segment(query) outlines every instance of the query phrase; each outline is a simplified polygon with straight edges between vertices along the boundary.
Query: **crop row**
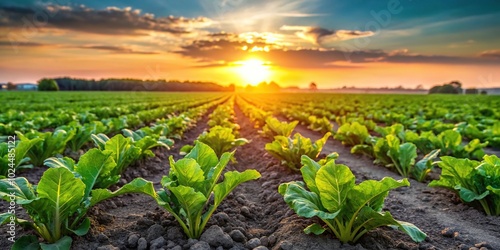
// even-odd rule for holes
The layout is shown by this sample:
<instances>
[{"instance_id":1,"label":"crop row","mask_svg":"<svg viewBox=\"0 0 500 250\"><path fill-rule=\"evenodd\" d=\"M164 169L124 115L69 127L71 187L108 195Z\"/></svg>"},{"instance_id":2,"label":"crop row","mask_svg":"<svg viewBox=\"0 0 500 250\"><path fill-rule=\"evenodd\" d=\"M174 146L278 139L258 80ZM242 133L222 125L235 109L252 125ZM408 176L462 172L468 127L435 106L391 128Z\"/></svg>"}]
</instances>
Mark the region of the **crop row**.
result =
<instances>
[{"instance_id":1,"label":"crop row","mask_svg":"<svg viewBox=\"0 0 500 250\"><path fill-rule=\"evenodd\" d=\"M67 103L65 108L55 110L47 109L40 111L35 111L23 112L22 109L9 109L0 115L0 135L9 135L14 133L14 131L19 131L24 133L33 130L41 130L55 128L61 126L73 124L78 124L83 125L88 123L92 123L99 127L107 126L111 130L118 131L127 127L136 127L148 123L171 113L178 112L213 101L222 97L221 95L213 96L196 96L196 100L188 95L173 96L171 99L167 94L167 100L160 100L157 102L131 103L118 105L111 100L109 104L106 100L95 101L91 106L82 105L79 103ZM24 107L29 107L30 105L23 103Z\"/></svg>"}]
</instances>

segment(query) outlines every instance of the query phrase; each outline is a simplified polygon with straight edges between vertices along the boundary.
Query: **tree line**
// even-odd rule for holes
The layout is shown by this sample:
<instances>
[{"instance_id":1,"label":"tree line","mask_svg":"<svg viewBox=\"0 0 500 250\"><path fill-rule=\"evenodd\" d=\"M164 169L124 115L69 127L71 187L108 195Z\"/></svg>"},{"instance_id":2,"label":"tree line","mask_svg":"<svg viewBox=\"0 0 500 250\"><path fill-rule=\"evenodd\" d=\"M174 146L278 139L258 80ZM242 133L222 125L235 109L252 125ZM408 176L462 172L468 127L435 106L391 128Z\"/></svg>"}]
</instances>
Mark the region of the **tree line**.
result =
<instances>
[{"instance_id":1,"label":"tree line","mask_svg":"<svg viewBox=\"0 0 500 250\"><path fill-rule=\"evenodd\" d=\"M478 94L480 93L478 89L474 88L465 89L465 91L463 90L462 85L463 84L458 81L451 81L453 82L442 84L444 85L438 85L434 86L430 89L429 90L429 94L464 94L462 93L469 94ZM481 91L481 94L487 94L485 90Z\"/></svg>"},{"instance_id":2,"label":"tree line","mask_svg":"<svg viewBox=\"0 0 500 250\"><path fill-rule=\"evenodd\" d=\"M234 84L226 87L217 84L213 82L196 81L158 80L147 80L131 79L127 78L123 79L117 79L113 78L97 80L91 79L80 79L67 77L51 79L45 78L38 81L39 85L39 90L44 91L55 91L59 90L64 91L178 91L182 92L189 91L234 91Z\"/></svg>"}]
</instances>

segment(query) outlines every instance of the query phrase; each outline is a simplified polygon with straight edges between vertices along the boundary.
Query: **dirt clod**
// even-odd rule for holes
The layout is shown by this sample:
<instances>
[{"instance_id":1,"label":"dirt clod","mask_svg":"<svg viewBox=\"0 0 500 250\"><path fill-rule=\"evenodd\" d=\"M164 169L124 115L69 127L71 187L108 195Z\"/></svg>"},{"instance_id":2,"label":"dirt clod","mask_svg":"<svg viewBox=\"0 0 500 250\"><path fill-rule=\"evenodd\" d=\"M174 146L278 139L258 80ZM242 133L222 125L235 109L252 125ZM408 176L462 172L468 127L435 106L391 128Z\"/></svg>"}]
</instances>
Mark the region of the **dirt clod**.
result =
<instances>
[{"instance_id":1,"label":"dirt clod","mask_svg":"<svg viewBox=\"0 0 500 250\"><path fill-rule=\"evenodd\" d=\"M246 240L246 238L244 234L239 230L232 230L229 234L232 239L237 242L242 242L243 244Z\"/></svg>"},{"instance_id":2,"label":"dirt clod","mask_svg":"<svg viewBox=\"0 0 500 250\"><path fill-rule=\"evenodd\" d=\"M207 242L210 246L215 247L223 246L225 248L229 248L233 247L234 243L232 239L228 234L224 233L222 229L218 226L214 225L209 228L201 235L200 240L203 241Z\"/></svg>"},{"instance_id":3,"label":"dirt clod","mask_svg":"<svg viewBox=\"0 0 500 250\"><path fill-rule=\"evenodd\" d=\"M211 249L209 243L208 243L204 241L198 241L198 242L192 245L189 249L190 250L209 250Z\"/></svg>"},{"instance_id":4,"label":"dirt clod","mask_svg":"<svg viewBox=\"0 0 500 250\"><path fill-rule=\"evenodd\" d=\"M249 249L253 249L261 245L261 243L260 239L256 238L253 238L249 240L246 244L246 245Z\"/></svg>"},{"instance_id":5,"label":"dirt clod","mask_svg":"<svg viewBox=\"0 0 500 250\"><path fill-rule=\"evenodd\" d=\"M148 246L147 240L143 237L141 237L138 241L137 246L137 250L146 250Z\"/></svg>"}]
</instances>

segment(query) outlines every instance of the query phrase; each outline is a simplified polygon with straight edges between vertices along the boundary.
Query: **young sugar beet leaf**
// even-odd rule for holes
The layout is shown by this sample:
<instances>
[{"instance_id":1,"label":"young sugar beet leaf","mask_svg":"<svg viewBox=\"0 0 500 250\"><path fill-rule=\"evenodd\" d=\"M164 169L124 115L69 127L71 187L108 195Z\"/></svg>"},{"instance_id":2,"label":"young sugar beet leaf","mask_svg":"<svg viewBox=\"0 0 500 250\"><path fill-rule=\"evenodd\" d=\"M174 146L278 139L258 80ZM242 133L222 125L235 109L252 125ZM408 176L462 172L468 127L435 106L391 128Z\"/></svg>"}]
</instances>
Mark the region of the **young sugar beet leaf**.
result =
<instances>
[{"instance_id":1,"label":"young sugar beet leaf","mask_svg":"<svg viewBox=\"0 0 500 250\"><path fill-rule=\"evenodd\" d=\"M169 149L174 143L174 141L163 136L156 134L147 135L144 130L140 130L134 131L127 129L123 129L122 131L125 136L132 139L135 146L141 149L141 158L152 157L156 156L152 151L153 148L159 147L163 147Z\"/></svg>"},{"instance_id":2,"label":"young sugar beet leaf","mask_svg":"<svg viewBox=\"0 0 500 250\"><path fill-rule=\"evenodd\" d=\"M466 159L459 159L448 156L441 157L441 161L438 166L442 169L440 179L432 181L428 186L435 187L443 187L452 190L457 193L464 202L471 203L479 203L482 207L487 215L500 215L500 159L494 155L485 155L482 162Z\"/></svg>"},{"instance_id":3,"label":"young sugar beet leaf","mask_svg":"<svg viewBox=\"0 0 500 250\"><path fill-rule=\"evenodd\" d=\"M89 150L79 158L78 164L75 164L74 160L68 157L61 158L57 158L53 157L45 160L44 164L49 167L53 168L57 168L62 167L67 169L73 172L77 177L79 174L79 172L90 167L88 166L99 167L99 171L93 184L92 187L101 188L107 188L114 184L118 182L121 176L114 169L117 165L112 156L113 152L108 150L100 151L99 149L95 148Z\"/></svg>"},{"instance_id":4,"label":"young sugar beet leaf","mask_svg":"<svg viewBox=\"0 0 500 250\"><path fill-rule=\"evenodd\" d=\"M102 151L108 150L112 152L112 156L117 165L112 171L113 175L121 175L129 165L130 165L141 158L141 149L133 144L132 138L126 138L120 134L116 135L110 139L106 135L102 134L92 135L92 138L97 147Z\"/></svg>"},{"instance_id":5,"label":"young sugar beet leaf","mask_svg":"<svg viewBox=\"0 0 500 250\"><path fill-rule=\"evenodd\" d=\"M161 183L164 189L160 190L153 196L160 206L164 207L168 212L172 214L181 226L188 237L195 239L199 238L212 214L231 191L237 186L242 183L260 178L260 173L255 170L246 170L243 172L234 171L226 172L222 182L218 182L224 169L232 157L234 153L224 152L219 160L212 148L205 144L198 141L190 152L182 159L176 162L170 156L170 168L169 175L163 177Z\"/></svg>"},{"instance_id":6,"label":"young sugar beet leaf","mask_svg":"<svg viewBox=\"0 0 500 250\"><path fill-rule=\"evenodd\" d=\"M378 164L386 166L392 163L392 159L390 157L387 153L388 152L390 147L386 138L377 138L374 144L373 148L373 152L375 157L374 164Z\"/></svg>"},{"instance_id":7,"label":"young sugar beet leaf","mask_svg":"<svg viewBox=\"0 0 500 250\"><path fill-rule=\"evenodd\" d=\"M398 173L402 176L408 178L410 177L411 170L415 163L415 159L417 158L417 150L416 146L412 143L406 143L400 144L400 139L394 135L390 134L386 136L386 138L389 148L387 155L392 159L392 164L387 165L392 168L395 168Z\"/></svg>"},{"instance_id":8,"label":"young sugar beet leaf","mask_svg":"<svg viewBox=\"0 0 500 250\"><path fill-rule=\"evenodd\" d=\"M302 155L306 155L311 158L316 159L320 154L322 149L325 144L331 133L327 133L320 139L312 143L310 139L305 137L298 133L296 133L293 138L281 136L276 136L274 141L265 145L265 149L272 155L277 158L281 160L282 164L287 166L294 171L298 171L301 165L301 159Z\"/></svg>"},{"instance_id":9,"label":"young sugar beet leaf","mask_svg":"<svg viewBox=\"0 0 500 250\"><path fill-rule=\"evenodd\" d=\"M308 218L318 217L325 223L326 227L315 223L304 229L304 233L313 233L317 235L329 230L343 243L354 243L370 230L383 226L391 226L405 232L416 242L422 242L427 235L411 223L395 220L390 213L382 211L384 201L390 190L404 186L409 186L408 180L404 179L399 181L386 177L379 181L373 180L364 181L357 185L355 183L355 177L346 165L337 164L333 159L322 165L303 155L301 171L304 181L297 181L281 184L278 191L283 196L286 203L300 216Z\"/></svg>"},{"instance_id":10,"label":"young sugar beet leaf","mask_svg":"<svg viewBox=\"0 0 500 250\"><path fill-rule=\"evenodd\" d=\"M334 139L342 141L342 145L353 146L360 144L367 144L371 141L371 137L368 132L367 127L356 122L351 123L346 123L339 127L335 134Z\"/></svg>"},{"instance_id":11,"label":"young sugar beet leaf","mask_svg":"<svg viewBox=\"0 0 500 250\"><path fill-rule=\"evenodd\" d=\"M315 116L309 116L309 124L308 128L314 131L317 131L323 133L332 132L333 130L333 126L330 122L330 120L326 117L319 118Z\"/></svg>"},{"instance_id":12,"label":"young sugar beet leaf","mask_svg":"<svg viewBox=\"0 0 500 250\"><path fill-rule=\"evenodd\" d=\"M75 130L75 136L68 141L68 146L72 152L76 152L82 148L86 143L91 141L91 135L97 133L104 132L106 129L101 122L94 121L94 122L82 125L81 125L76 122L72 122L70 125L59 127L67 131Z\"/></svg>"},{"instance_id":13,"label":"young sugar beet leaf","mask_svg":"<svg viewBox=\"0 0 500 250\"><path fill-rule=\"evenodd\" d=\"M221 157L223 153L228 152L238 146L246 144L250 141L244 138L236 138L231 128L227 128L219 126L214 126L216 127L211 128L209 132L204 132L196 139L199 141L211 147L214 151L216 153L217 157Z\"/></svg>"},{"instance_id":14,"label":"young sugar beet leaf","mask_svg":"<svg viewBox=\"0 0 500 250\"><path fill-rule=\"evenodd\" d=\"M12 249L16 250L33 249L70 249L72 240L70 235L83 236L89 231L90 221L86 216L88 210L96 204L106 199L129 193L143 193L149 195L154 195L154 188L152 183L139 178L135 179L114 192L106 189L94 189L103 173L116 165L110 157L94 157L98 150L87 157L82 157L77 165L62 166L50 168L45 171L36 187L32 186L26 178L16 178L10 181L6 179L0 180L0 198L9 201L14 199L16 203L24 208L30 217L31 221L19 219L12 213L0 214L0 224L10 223L12 217L18 225L33 229L46 243L38 243L38 237L32 235L19 238L14 244Z\"/></svg>"},{"instance_id":15,"label":"young sugar beet leaf","mask_svg":"<svg viewBox=\"0 0 500 250\"><path fill-rule=\"evenodd\" d=\"M73 138L75 131L71 131L67 132L59 129L54 131L53 133L49 132L44 133L36 131L34 132L30 132L25 135L21 133L16 131L17 136L19 137L21 142L25 141L29 141L35 138L41 138L42 141L32 146L28 151L27 155L30 159L30 161L34 166L39 167L43 165L43 161L48 158L62 153L66 147L67 142Z\"/></svg>"},{"instance_id":16,"label":"young sugar beet leaf","mask_svg":"<svg viewBox=\"0 0 500 250\"><path fill-rule=\"evenodd\" d=\"M40 138L36 138L32 139L28 139L23 141L18 141L17 144L13 150L8 148L8 143L0 143L0 179L3 177L9 177L9 173L15 174L15 170L23 168L32 168L32 165L26 165L26 163L30 161L30 157L25 157L30 149L36 144L41 142L43 140ZM13 156L15 157L8 157Z\"/></svg>"},{"instance_id":17,"label":"young sugar beet leaf","mask_svg":"<svg viewBox=\"0 0 500 250\"><path fill-rule=\"evenodd\" d=\"M262 131L259 131L263 136L272 139L276 136L281 135L279 136L289 137L298 123L298 121L293 121L289 123L287 122L281 122L276 118L275 118L271 116L267 117L265 121L266 125L262 128Z\"/></svg>"},{"instance_id":18,"label":"young sugar beet leaf","mask_svg":"<svg viewBox=\"0 0 500 250\"><path fill-rule=\"evenodd\" d=\"M411 170L411 174L413 178L420 182L424 182L427 176L432 170L436 162L432 161L439 156L440 151L441 150L437 149L432 151L428 154L424 156L424 158L419 161L415 164Z\"/></svg>"}]
</instances>

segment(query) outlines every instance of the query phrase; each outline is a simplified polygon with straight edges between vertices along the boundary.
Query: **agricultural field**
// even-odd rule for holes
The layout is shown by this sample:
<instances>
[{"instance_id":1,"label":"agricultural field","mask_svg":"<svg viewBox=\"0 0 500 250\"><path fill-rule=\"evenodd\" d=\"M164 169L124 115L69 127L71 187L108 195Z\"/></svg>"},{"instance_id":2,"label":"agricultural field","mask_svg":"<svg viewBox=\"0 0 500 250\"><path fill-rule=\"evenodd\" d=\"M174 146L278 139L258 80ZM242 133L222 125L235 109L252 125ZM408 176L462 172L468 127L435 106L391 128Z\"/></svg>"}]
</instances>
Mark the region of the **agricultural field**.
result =
<instances>
[{"instance_id":1,"label":"agricultural field","mask_svg":"<svg viewBox=\"0 0 500 250\"><path fill-rule=\"evenodd\" d=\"M250 94L246 93L55 92L51 93L8 92L0 94L0 195L1 249L26 249L258 249L500 249L500 97L468 95L380 95L305 93Z\"/></svg>"}]
</instances>

